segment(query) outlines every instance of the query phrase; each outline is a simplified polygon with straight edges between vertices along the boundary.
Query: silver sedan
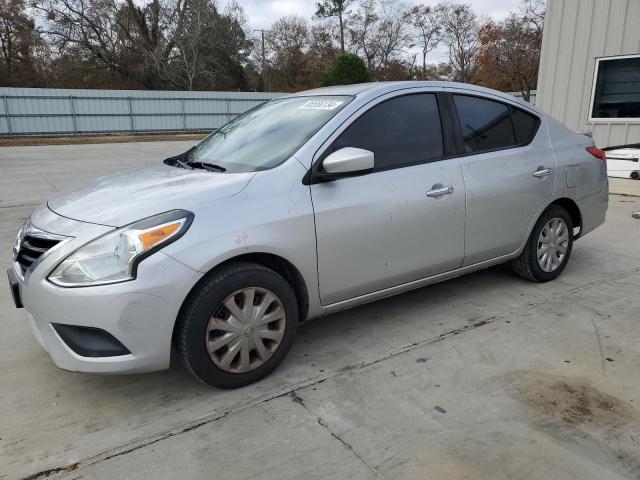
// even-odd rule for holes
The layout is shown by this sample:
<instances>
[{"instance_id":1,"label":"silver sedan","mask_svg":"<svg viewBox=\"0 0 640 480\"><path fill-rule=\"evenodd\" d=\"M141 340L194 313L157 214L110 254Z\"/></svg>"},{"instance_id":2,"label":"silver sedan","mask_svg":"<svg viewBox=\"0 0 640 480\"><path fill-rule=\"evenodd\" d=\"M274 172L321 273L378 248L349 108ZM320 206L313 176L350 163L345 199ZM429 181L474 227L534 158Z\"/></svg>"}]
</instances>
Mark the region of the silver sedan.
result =
<instances>
[{"instance_id":1,"label":"silver sedan","mask_svg":"<svg viewBox=\"0 0 640 480\"><path fill-rule=\"evenodd\" d=\"M518 276L538 283L555 279L567 265L574 241L604 223L608 199L606 156L588 137L572 131L534 107L505 94L471 85L437 82L391 82L336 87L302 92L265 103L234 119L187 152L149 167L120 173L52 199L36 209L19 232L14 249L14 263L8 274L16 305L29 311L34 335L59 367L76 371L114 373L150 371L168 368L173 344L187 369L203 382L223 388L237 387L260 379L275 369L287 356L299 322L509 261Z\"/></svg>"}]
</instances>

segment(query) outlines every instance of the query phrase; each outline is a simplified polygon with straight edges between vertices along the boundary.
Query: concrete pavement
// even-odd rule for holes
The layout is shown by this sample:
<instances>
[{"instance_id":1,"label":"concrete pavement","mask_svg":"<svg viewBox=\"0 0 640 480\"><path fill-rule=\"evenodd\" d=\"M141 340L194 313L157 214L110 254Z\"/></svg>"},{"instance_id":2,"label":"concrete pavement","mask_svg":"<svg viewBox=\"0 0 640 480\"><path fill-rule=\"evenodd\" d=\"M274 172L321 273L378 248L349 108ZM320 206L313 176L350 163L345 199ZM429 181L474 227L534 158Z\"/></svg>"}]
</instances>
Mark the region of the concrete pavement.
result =
<instances>
[{"instance_id":1,"label":"concrete pavement","mask_svg":"<svg viewBox=\"0 0 640 480\"><path fill-rule=\"evenodd\" d=\"M632 196L640 196L640 181L636 180L617 178L609 178L610 186L610 193L619 195Z\"/></svg>"},{"instance_id":2,"label":"concrete pavement","mask_svg":"<svg viewBox=\"0 0 640 480\"><path fill-rule=\"evenodd\" d=\"M612 196L606 225L576 243L570 265L556 282L538 285L518 280L505 268L495 268L337 314L302 326L290 356L272 376L257 384L233 391L214 390L194 381L177 362L169 371L135 376L97 376L59 371L31 337L24 312L13 308L6 286L0 293L0 478L48 477L93 478L273 478L583 479L640 477L640 328L639 319L640 253L635 245L640 237L640 221L631 218L631 211L640 210L640 198ZM43 198L100 174L169 156L191 146L186 142L8 148L0 149L0 265L9 265L11 243L21 221Z\"/></svg>"}]
</instances>

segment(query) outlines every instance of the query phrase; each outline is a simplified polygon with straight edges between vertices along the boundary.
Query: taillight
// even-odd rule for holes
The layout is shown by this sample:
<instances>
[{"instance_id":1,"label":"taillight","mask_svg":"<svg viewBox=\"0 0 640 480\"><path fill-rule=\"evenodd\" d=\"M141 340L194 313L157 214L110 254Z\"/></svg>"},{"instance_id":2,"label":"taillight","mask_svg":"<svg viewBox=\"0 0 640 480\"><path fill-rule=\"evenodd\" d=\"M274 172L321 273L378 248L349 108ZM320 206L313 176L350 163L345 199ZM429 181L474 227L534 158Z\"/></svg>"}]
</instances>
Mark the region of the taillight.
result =
<instances>
[{"instance_id":1,"label":"taillight","mask_svg":"<svg viewBox=\"0 0 640 480\"><path fill-rule=\"evenodd\" d=\"M589 153L593 156L599 159L605 163L606 166L607 160L605 151L594 146L589 146L591 147L586 147L586 151Z\"/></svg>"}]
</instances>

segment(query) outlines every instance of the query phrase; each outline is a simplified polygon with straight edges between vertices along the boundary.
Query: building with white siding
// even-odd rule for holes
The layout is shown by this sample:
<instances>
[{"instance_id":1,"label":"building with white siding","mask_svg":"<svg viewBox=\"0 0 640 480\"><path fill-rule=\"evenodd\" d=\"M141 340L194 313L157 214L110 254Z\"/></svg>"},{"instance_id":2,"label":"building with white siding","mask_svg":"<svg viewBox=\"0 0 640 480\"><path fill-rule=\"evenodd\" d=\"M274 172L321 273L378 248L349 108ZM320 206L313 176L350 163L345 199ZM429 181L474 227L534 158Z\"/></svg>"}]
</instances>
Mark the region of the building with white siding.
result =
<instances>
[{"instance_id":1,"label":"building with white siding","mask_svg":"<svg viewBox=\"0 0 640 480\"><path fill-rule=\"evenodd\" d=\"M640 143L640 0L547 0L547 10L543 34L541 60L538 80L536 105L563 122L572 129L592 132L596 144L602 147Z\"/></svg>"}]
</instances>

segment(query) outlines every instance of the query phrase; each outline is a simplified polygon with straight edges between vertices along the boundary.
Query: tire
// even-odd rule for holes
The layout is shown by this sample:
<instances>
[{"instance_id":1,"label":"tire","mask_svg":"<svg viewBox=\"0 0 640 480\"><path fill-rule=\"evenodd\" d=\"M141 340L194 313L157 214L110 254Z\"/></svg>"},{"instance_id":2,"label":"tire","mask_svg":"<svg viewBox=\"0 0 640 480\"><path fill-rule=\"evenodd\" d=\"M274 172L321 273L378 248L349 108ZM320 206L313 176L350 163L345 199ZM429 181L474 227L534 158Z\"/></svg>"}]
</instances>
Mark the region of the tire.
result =
<instances>
[{"instance_id":1,"label":"tire","mask_svg":"<svg viewBox=\"0 0 640 480\"><path fill-rule=\"evenodd\" d=\"M299 317L298 306L293 289L285 279L271 269L252 263L234 263L216 270L191 293L181 311L175 337L176 349L187 370L202 382L220 388L228 389L240 387L257 381L269 375L283 361L293 344ZM245 301L249 298L253 299L250 308ZM261 320L256 319L263 310ZM270 323L262 323L274 318Z\"/></svg>"},{"instance_id":2,"label":"tire","mask_svg":"<svg viewBox=\"0 0 640 480\"><path fill-rule=\"evenodd\" d=\"M571 217L565 209L556 205L552 205L543 212L532 231L523 251L520 256L511 262L512 268L516 275L524 279L534 282L547 282L555 279L562 273L570 257L573 244L573 230L574 226ZM564 222L567 232L567 237L566 241L561 242L562 237L552 239L551 244L560 246L553 247L549 253L553 258L553 263L557 262L557 265L551 265L545 256L541 263L538 259L538 247L543 245L541 234L550 221L559 219ZM558 261L561 248L565 249L564 256ZM553 225L559 225L558 221Z\"/></svg>"}]
</instances>

